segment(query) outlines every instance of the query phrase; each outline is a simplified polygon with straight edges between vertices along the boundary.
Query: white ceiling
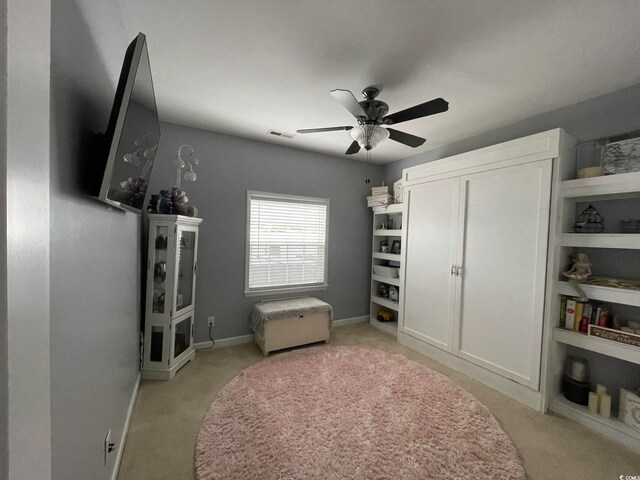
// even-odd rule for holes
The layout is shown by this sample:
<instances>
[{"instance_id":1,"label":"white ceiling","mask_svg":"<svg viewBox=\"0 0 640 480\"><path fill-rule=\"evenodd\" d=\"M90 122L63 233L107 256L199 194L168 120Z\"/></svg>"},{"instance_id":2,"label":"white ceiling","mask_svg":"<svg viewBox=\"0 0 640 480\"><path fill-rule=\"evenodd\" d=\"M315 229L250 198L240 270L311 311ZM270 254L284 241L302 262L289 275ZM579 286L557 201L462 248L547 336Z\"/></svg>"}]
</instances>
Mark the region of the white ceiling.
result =
<instances>
[{"instance_id":1,"label":"white ceiling","mask_svg":"<svg viewBox=\"0 0 640 480\"><path fill-rule=\"evenodd\" d=\"M126 30L132 40L139 30L146 34L158 106L162 120L343 157L351 139L346 132L306 134L287 141L266 134L269 129L293 133L298 129L356 124L354 119L328 92L335 88L349 89L361 100L360 91L369 84L383 88L378 98L388 103L392 113L441 96L450 102L449 112L400 124L396 128L428 139L417 150L389 140L372 150L371 162L384 164L640 82L640 1L636 0L321 0L181 0L120 0ZM364 150L347 158L367 159Z\"/></svg>"}]
</instances>

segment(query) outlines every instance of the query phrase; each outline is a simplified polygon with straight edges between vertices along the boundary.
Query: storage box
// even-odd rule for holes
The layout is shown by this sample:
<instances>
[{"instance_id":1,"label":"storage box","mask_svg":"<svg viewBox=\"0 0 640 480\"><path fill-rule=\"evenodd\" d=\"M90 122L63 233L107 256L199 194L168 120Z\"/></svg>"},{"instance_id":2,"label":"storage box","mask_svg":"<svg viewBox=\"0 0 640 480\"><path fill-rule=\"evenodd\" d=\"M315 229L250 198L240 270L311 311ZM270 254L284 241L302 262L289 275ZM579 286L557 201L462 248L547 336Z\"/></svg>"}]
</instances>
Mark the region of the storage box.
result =
<instances>
[{"instance_id":1,"label":"storage box","mask_svg":"<svg viewBox=\"0 0 640 480\"><path fill-rule=\"evenodd\" d=\"M630 220L626 221L621 221L621 227L622 233L640 233L640 220Z\"/></svg>"},{"instance_id":2,"label":"storage box","mask_svg":"<svg viewBox=\"0 0 640 480\"><path fill-rule=\"evenodd\" d=\"M399 278L399 267L392 267L380 265L373 265L373 270L375 274L395 278Z\"/></svg>"},{"instance_id":3,"label":"storage box","mask_svg":"<svg viewBox=\"0 0 640 480\"><path fill-rule=\"evenodd\" d=\"M378 195L367 196L367 206L370 207L382 206L387 205L393 203L393 197L388 194L382 194Z\"/></svg>"},{"instance_id":4,"label":"storage box","mask_svg":"<svg viewBox=\"0 0 640 480\"><path fill-rule=\"evenodd\" d=\"M636 172L640 171L640 137L636 137L630 139L609 143L605 146L603 160L603 169L606 174L616 174Z\"/></svg>"},{"instance_id":5,"label":"storage box","mask_svg":"<svg viewBox=\"0 0 640 480\"><path fill-rule=\"evenodd\" d=\"M387 186L376 186L378 187L373 187L371 188L372 192L372 196L388 194L390 192L388 191L389 187Z\"/></svg>"},{"instance_id":6,"label":"storage box","mask_svg":"<svg viewBox=\"0 0 640 480\"><path fill-rule=\"evenodd\" d=\"M589 325L588 335L594 336L610 340L637 347L640 347L640 335L604 327L593 325Z\"/></svg>"},{"instance_id":7,"label":"storage box","mask_svg":"<svg viewBox=\"0 0 640 480\"><path fill-rule=\"evenodd\" d=\"M634 429L640 431L640 397L632 392L621 388L620 392L620 396L619 419L624 423Z\"/></svg>"}]
</instances>

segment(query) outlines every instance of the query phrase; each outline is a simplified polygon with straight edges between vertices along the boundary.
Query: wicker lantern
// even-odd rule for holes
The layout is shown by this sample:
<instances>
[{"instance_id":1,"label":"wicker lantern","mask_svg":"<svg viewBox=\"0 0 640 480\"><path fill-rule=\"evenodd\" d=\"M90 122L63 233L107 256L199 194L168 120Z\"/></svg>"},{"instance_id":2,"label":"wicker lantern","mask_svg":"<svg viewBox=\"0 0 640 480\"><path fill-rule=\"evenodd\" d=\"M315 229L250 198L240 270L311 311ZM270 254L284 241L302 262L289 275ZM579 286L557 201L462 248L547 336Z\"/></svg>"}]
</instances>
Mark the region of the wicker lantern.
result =
<instances>
[{"instance_id":1,"label":"wicker lantern","mask_svg":"<svg viewBox=\"0 0 640 480\"><path fill-rule=\"evenodd\" d=\"M599 214L598 210L591 205L589 207L582 211L578 217L578 221L574 225L574 231L577 233L601 233L604 229L604 218Z\"/></svg>"}]
</instances>

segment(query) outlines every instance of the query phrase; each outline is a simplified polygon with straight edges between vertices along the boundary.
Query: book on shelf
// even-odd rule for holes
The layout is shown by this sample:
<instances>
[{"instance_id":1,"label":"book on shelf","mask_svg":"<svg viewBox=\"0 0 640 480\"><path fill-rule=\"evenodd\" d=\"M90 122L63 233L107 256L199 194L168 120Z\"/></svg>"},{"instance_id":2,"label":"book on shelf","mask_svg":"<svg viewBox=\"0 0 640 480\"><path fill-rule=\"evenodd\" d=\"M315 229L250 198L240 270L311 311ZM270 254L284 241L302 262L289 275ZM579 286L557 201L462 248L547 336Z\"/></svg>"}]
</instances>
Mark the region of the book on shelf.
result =
<instances>
[{"instance_id":1,"label":"book on shelf","mask_svg":"<svg viewBox=\"0 0 640 480\"><path fill-rule=\"evenodd\" d=\"M583 333L588 333L588 326L591 320L591 314L593 309L593 305L589 302L584 302L582 309L582 315L579 324L578 330Z\"/></svg>"},{"instance_id":2,"label":"book on shelf","mask_svg":"<svg viewBox=\"0 0 640 480\"><path fill-rule=\"evenodd\" d=\"M560 307L560 316L559 327L561 328L565 328L565 324L567 312L567 297L563 295L561 296Z\"/></svg>"},{"instance_id":3,"label":"book on shelf","mask_svg":"<svg viewBox=\"0 0 640 480\"><path fill-rule=\"evenodd\" d=\"M605 304L589 300L585 301L575 297L563 296L561 298L560 309L560 327L565 329L577 331L583 333L588 333L590 324L603 327L611 327L611 318L609 309Z\"/></svg>"},{"instance_id":4,"label":"book on shelf","mask_svg":"<svg viewBox=\"0 0 640 480\"><path fill-rule=\"evenodd\" d=\"M575 313L576 313L575 309L577 303L575 299L566 297L566 307L564 328L567 329L573 330L574 326Z\"/></svg>"},{"instance_id":5,"label":"book on shelf","mask_svg":"<svg viewBox=\"0 0 640 480\"><path fill-rule=\"evenodd\" d=\"M609 311L603 306L601 311L598 317L598 320L597 325L603 327L607 328L612 326L610 318Z\"/></svg>"},{"instance_id":6,"label":"book on shelf","mask_svg":"<svg viewBox=\"0 0 640 480\"><path fill-rule=\"evenodd\" d=\"M575 309L575 314L573 328L571 328L575 331L580 331L580 324L582 319L582 315L584 308L584 302L581 301L577 301Z\"/></svg>"}]
</instances>

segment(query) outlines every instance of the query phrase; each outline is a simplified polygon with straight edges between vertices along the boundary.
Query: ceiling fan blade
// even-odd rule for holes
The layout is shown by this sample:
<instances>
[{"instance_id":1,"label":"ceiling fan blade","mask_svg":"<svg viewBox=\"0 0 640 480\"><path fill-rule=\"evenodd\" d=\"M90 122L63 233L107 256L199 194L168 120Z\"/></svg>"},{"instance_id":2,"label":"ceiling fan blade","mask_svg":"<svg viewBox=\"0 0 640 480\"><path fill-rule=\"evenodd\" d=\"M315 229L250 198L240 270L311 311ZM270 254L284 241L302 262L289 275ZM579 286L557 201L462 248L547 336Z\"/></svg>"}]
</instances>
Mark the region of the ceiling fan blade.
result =
<instances>
[{"instance_id":1,"label":"ceiling fan blade","mask_svg":"<svg viewBox=\"0 0 640 480\"><path fill-rule=\"evenodd\" d=\"M341 126L337 127L316 128L312 129L302 129L295 131L298 133L316 133L320 132L339 131L346 131L350 130L354 127L352 126Z\"/></svg>"},{"instance_id":2,"label":"ceiling fan blade","mask_svg":"<svg viewBox=\"0 0 640 480\"><path fill-rule=\"evenodd\" d=\"M386 128L389 132L389 137L390 139L414 148L418 147L425 143L426 139L390 128Z\"/></svg>"},{"instance_id":3,"label":"ceiling fan blade","mask_svg":"<svg viewBox=\"0 0 640 480\"><path fill-rule=\"evenodd\" d=\"M357 153L360 149L361 148L357 141L353 141L345 153L347 155L349 155Z\"/></svg>"},{"instance_id":4,"label":"ceiling fan blade","mask_svg":"<svg viewBox=\"0 0 640 480\"><path fill-rule=\"evenodd\" d=\"M339 89L330 90L330 94L347 109L350 113L356 117L367 117L366 113L353 94L349 90Z\"/></svg>"},{"instance_id":5,"label":"ceiling fan blade","mask_svg":"<svg viewBox=\"0 0 640 480\"><path fill-rule=\"evenodd\" d=\"M403 122L427 116L444 112L448 110L448 102L441 98L437 98L432 100L384 117L382 123L389 125Z\"/></svg>"}]
</instances>

